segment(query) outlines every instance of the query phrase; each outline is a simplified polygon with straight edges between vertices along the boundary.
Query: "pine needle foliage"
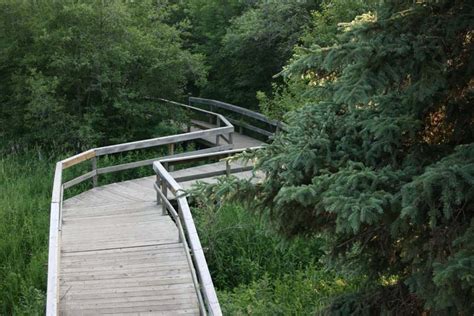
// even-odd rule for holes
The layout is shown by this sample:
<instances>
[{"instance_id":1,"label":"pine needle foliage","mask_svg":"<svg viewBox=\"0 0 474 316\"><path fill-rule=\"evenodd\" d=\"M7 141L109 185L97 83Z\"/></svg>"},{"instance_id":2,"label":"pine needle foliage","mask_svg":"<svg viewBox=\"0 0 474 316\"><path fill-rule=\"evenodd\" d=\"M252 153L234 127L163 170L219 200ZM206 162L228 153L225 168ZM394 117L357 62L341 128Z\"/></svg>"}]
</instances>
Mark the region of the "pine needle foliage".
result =
<instances>
[{"instance_id":1,"label":"pine needle foliage","mask_svg":"<svg viewBox=\"0 0 474 316\"><path fill-rule=\"evenodd\" d=\"M257 160L256 169L265 174L265 179L256 185L236 180L222 189L219 195L226 198L233 197L259 203L261 209L281 232L289 236L302 235L315 232L329 235L332 239L332 254L346 262L350 260L373 281L373 287L365 292L336 300L328 311L337 314L418 314L425 310L433 314L470 315L474 312L474 190L474 154L472 52L474 41L473 5L469 1L405 2L386 1L372 11L359 16L349 23L341 24L337 43L323 47L315 44L299 48L283 72L286 77L296 76L310 78L313 102L287 115L288 129L274 138L274 142L254 155ZM348 256L355 248L360 255Z\"/></svg>"}]
</instances>

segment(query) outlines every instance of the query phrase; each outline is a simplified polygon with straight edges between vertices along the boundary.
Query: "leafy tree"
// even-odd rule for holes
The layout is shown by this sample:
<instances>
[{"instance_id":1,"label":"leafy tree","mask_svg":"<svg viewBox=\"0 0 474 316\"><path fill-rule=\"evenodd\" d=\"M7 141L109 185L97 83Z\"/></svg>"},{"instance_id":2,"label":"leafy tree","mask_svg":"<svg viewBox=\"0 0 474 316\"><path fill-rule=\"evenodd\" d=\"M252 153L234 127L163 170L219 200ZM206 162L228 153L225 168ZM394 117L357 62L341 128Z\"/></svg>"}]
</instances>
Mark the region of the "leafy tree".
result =
<instances>
[{"instance_id":1,"label":"leafy tree","mask_svg":"<svg viewBox=\"0 0 474 316\"><path fill-rule=\"evenodd\" d=\"M293 48L302 34L303 28L310 20L310 11L319 8L319 1L269 1L265 0L245 1L239 0L217 1L198 0L185 2L184 16L189 19L193 35L188 38L190 46L194 46L194 51L205 55L209 69L208 84L200 91L203 96L223 100L246 107L256 107L256 91L270 92L272 77L280 71L292 53Z\"/></svg>"},{"instance_id":2,"label":"leafy tree","mask_svg":"<svg viewBox=\"0 0 474 316\"><path fill-rule=\"evenodd\" d=\"M204 92L246 107L255 108L257 103L256 98L256 91L270 92L272 77L281 70L291 55L294 47L302 33L303 27L309 23L311 10L319 8L319 1L258 1L255 7L248 9L240 16L233 19L232 23L222 41L222 48L219 53L221 69L215 78L210 78L210 86Z\"/></svg>"},{"instance_id":3,"label":"leafy tree","mask_svg":"<svg viewBox=\"0 0 474 316\"><path fill-rule=\"evenodd\" d=\"M80 1L31 2L2 0L0 4L0 67L2 74L0 81L0 121L2 138L8 139L10 146L34 144L59 147L78 148L151 136L156 125L163 118L155 104L136 101L145 96L155 96L175 98L181 95L189 79L203 84L203 66L200 57L183 50L179 31L163 22L169 13L166 7L150 1L128 2Z\"/></svg>"},{"instance_id":4,"label":"leafy tree","mask_svg":"<svg viewBox=\"0 0 474 316\"><path fill-rule=\"evenodd\" d=\"M335 300L328 311L338 314L418 314L427 309L433 314L468 315L474 313L474 190L474 118L472 81L473 57L473 5L468 1L420 2L387 2L343 25L336 41L329 39L325 47L315 44L299 48L284 71L285 76L305 76L309 82L313 102L289 114L287 130L276 137L271 145L256 153L257 169L265 173L265 181L256 185L238 181L228 186L230 196L257 202L283 234L290 236L323 232L332 238L331 254L356 268L370 280L366 290ZM226 196L226 190L222 189L219 194Z\"/></svg>"}]
</instances>

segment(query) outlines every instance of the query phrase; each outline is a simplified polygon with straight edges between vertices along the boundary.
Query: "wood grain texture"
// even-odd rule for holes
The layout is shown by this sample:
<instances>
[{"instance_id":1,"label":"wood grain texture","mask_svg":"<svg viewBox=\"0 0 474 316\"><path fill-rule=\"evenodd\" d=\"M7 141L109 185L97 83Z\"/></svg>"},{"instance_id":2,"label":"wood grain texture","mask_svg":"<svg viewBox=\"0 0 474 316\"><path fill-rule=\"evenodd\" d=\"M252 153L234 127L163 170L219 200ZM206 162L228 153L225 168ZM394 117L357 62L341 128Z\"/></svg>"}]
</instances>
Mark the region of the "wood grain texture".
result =
<instances>
[{"instance_id":1,"label":"wood grain texture","mask_svg":"<svg viewBox=\"0 0 474 316\"><path fill-rule=\"evenodd\" d=\"M62 238L59 273L59 315L86 315L132 313L146 313L157 315L199 314L198 298L192 279L191 269L187 261L184 246L178 240L178 231L170 217L161 215L160 207L156 203L156 194L153 190L152 183L148 186L132 180L92 189L64 203L63 216Z\"/></svg>"}]
</instances>

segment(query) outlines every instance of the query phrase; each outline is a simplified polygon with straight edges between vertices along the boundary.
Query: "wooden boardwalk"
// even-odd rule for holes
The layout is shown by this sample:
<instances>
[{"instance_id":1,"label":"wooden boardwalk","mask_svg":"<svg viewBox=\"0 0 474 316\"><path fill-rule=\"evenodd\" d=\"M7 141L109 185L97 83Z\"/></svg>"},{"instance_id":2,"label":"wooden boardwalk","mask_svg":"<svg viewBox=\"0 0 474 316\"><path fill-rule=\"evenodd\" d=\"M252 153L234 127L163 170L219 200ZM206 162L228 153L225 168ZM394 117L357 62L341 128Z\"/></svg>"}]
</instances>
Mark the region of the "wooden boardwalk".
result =
<instances>
[{"instance_id":1,"label":"wooden boardwalk","mask_svg":"<svg viewBox=\"0 0 474 316\"><path fill-rule=\"evenodd\" d=\"M51 208L50 246L49 250L47 315L95 315L100 314L129 315L196 315L201 314L222 315L186 199L179 196L178 191L190 188L196 181L215 182L217 175L232 174L241 178L252 177L251 167L238 161L229 162L221 161L209 163L208 159L218 159L232 154L242 149L260 146L263 142L248 136L233 132L233 126L221 115L181 104L177 104L213 116L216 124L194 121L189 133L93 149L57 163ZM157 175L97 187L97 178L100 174L149 165L154 161L142 161L98 169L96 160L98 156L160 145L174 146L178 141L199 140L212 148L184 154L176 154L160 160L166 167L159 164L153 167ZM91 159L93 170L62 184L62 170ZM88 179L93 179L94 188L65 200L61 199L64 190ZM208 163L178 170L179 164L204 160ZM250 112L237 107L237 111ZM173 201L177 203L176 210L172 205ZM228 144L219 144L222 140Z\"/></svg>"},{"instance_id":2,"label":"wooden boardwalk","mask_svg":"<svg viewBox=\"0 0 474 316\"><path fill-rule=\"evenodd\" d=\"M64 201L63 210L62 243L60 277L60 315L82 315L134 313L156 315L199 315L198 297L193 283L191 268L187 261L183 245L178 238L178 229L170 216L161 214L161 205L157 204L156 192L153 186L156 176L143 178L111 184L95 188ZM224 162L218 162L175 171L170 173L176 179L225 170L226 166ZM179 182L184 189L189 189L196 180ZM251 177L251 171L242 171L234 175L238 177ZM216 177L200 179L205 182L214 182ZM233 162L232 168L243 167L239 162Z\"/></svg>"}]
</instances>

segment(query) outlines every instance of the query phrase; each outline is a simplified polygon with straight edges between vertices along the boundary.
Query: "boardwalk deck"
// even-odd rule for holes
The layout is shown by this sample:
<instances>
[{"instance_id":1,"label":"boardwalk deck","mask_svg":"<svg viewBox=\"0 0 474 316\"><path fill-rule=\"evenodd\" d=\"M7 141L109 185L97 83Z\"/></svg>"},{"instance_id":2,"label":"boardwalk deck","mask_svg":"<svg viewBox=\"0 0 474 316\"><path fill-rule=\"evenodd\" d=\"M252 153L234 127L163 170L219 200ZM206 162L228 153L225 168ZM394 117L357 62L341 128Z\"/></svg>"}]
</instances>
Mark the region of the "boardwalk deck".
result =
<instances>
[{"instance_id":1,"label":"boardwalk deck","mask_svg":"<svg viewBox=\"0 0 474 316\"><path fill-rule=\"evenodd\" d=\"M265 143L251 137L232 132L235 128L221 115L174 102L166 101L211 116L216 121L224 123L223 127L195 120L190 133L104 147L93 149L58 162L56 168L51 207L50 250L49 248L47 315L95 315L99 314L130 315L192 315L203 314L222 315L212 282L187 202L171 193L190 188L197 179L204 182L216 182L216 176L231 173L240 178L250 178L252 173L247 166L236 160L228 164L223 161L190 167L168 173L163 165L155 170L161 179L161 187L154 187L156 176L141 178L97 187L97 175L151 164L147 161L137 162L97 169L97 157L131 150L163 145L173 146L181 141L196 140L200 137L202 141L215 149L204 150L190 158L183 158L187 153L175 155L166 164L176 163L175 159L190 161L205 159L215 150L220 157L235 153L237 151L222 151L230 148L241 149L259 146ZM66 183L62 183L62 170L86 160L91 160L93 170ZM92 177L94 188L66 200L61 199L63 190ZM171 215L163 213L163 206L157 203L157 190L162 197L159 202L165 202L166 208ZM179 216L176 210L170 211L170 201L174 200L179 206ZM169 189L167 195L163 186L165 179ZM247 111L247 115L260 117Z\"/></svg>"}]
</instances>

